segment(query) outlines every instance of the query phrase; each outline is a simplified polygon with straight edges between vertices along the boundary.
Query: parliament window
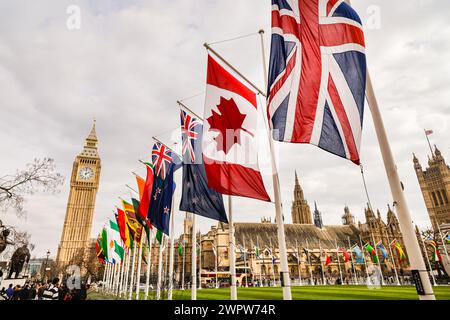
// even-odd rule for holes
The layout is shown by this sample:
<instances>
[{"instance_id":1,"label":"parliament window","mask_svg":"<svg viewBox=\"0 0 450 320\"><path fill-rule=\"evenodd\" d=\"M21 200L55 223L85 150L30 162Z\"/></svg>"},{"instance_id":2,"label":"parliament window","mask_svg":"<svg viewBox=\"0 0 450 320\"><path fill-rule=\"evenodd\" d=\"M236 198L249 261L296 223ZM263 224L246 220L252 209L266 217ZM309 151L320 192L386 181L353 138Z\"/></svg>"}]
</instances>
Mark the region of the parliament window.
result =
<instances>
[{"instance_id":1,"label":"parliament window","mask_svg":"<svg viewBox=\"0 0 450 320\"><path fill-rule=\"evenodd\" d=\"M443 196L445 204L448 204L449 203L446 191L445 190L441 190L441 192Z\"/></svg>"},{"instance_id":2,"label":"parliament window","mask_svg":"<svg viewBox=\"0 0 450 320\"><path fill-rule=\"evenodd\" d=\"M439 206L436 196L435 192L433 192L431 193L433 201L435 206Z\"/></svg>"},{"instance_id":3,"label":"parliament window","mask_svg":"<svg viewBox=\"0 0 450 320\"><path fill-rule=\"evenodd\" d=\"M440 204L443 205L444 203L442 196L440 191L437 191L437 193L439 200Z\"/></svg>"}]
</instances>

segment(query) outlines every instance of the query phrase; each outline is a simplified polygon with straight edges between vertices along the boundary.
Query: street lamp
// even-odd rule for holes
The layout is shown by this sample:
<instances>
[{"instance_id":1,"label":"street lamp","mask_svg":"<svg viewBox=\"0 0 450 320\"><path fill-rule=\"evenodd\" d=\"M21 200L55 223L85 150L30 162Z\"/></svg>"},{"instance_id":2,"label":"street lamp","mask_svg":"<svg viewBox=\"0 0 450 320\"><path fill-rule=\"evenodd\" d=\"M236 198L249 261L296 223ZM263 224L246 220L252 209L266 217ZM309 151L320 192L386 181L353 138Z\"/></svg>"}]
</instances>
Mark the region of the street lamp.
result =
<instances>
[{"instance_id":1,"label":"street lamp","mask_svg":"<svg viewBox=\"0 0 450 320\"><path fill-rule=\"evenodd\" d=\"M44 271L45 282L49 281L48 280L47 275L47 270L48 262L50 254L50 250L47 250L46 255L46 259Z\"/></svg>"}]
</instances>

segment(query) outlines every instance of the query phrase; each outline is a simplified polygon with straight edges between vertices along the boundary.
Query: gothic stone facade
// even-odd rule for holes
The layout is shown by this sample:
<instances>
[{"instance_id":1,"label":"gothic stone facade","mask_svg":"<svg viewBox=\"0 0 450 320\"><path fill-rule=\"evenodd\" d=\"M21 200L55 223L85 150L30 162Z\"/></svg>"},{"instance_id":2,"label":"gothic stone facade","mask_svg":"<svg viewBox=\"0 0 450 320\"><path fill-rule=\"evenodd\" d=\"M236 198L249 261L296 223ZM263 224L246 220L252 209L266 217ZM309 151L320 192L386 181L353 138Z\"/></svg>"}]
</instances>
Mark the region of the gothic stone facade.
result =
<instances>
[{"instance_id":1,"label":"gothic stone facade","mask_svg":"<svg viewBox=\"0 0 450 320\"><path fill-rule=\"evenodd\" d=\"M432 152L431 158L428 158L428 167L424 171L417 157L413 154L413 159L414 167L421 190L430 219L434 230L437 231L437 225L450 224L450 205L449 201L450 191L450 168L446 163L439 149L435 145L435 149Z\"/></svg>"},{"instance_id":2,"label":"gothic stone facade","mask_svg":"<svg viewBox=\"0 0 450 320\"><path fill-rule=\"evenodd\" d=\"M337 253L340 248L348 248L356 245L360 246L368 242L372 244L381 241L388 250L389 246L394 240L399 242L404 249L403 238L399 227L399 223L393 211L388 207L386 223L384 222L378 209L376 217L371 208L365 210L365 223L356 222L348 207L344 208L342 219L343 225L328 226L323 224L322 216L316 205L314 212L314 225L310 209L296 174L295 178L294 197L291 210L293 224L285 224L285 230L290 274L292 279L308 279L312 277L317 280L322 280L322 267L326 276L336 279L341 271L345 279L352 277L365 275L365 264L360 265L348 263L344 264L343 255ZM274 279L279 280L279 256L277 232L277 226L268 219L262 219L261 223L235 223L236 255L237 274L247 271L254 280L263 279ZM198 261L202 271L202 282L214 282L215 269L226 280L229 269L229 241L228 224L219 223L204 235L197 235L197 241L201 244L200 257ZM176 279L180 280L184 261L185 278L189 283L191 267L190 259L191 255L190 247L192 243L190 216L186 217L184 234L179 238L178 243L185 241L186 257L176 255L175 272ZM407 262L399 263L397 252L393 251L394 259L397 269L407 273L409 267ZM389 258L382 265L382 269L385 274L393 274L393 264ZM331 257L331 262L328 266L324 265L324 251ZM259 247L261 251L260 257L256 257L255 246ZM366 260L369 267L372 263L370 258L366 253ZM248 254L242 255L241 247ZM245 281L241 274L240 281Z\"/></svg>"}]
</instances>

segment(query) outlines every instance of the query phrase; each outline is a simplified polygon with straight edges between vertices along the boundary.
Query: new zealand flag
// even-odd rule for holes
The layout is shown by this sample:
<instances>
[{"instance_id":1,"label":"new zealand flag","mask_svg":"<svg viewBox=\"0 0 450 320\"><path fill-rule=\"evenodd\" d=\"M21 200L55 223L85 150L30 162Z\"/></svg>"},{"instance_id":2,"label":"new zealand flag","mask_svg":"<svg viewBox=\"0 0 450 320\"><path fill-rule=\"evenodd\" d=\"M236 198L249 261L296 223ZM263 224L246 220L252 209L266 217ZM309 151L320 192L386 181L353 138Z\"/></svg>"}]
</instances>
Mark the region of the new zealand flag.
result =
<instances>
[{"instance_id":1,"label":"new zealand flag","mask_svg":"<svg viewBox=\"0 0 450 320\"><path fill-rule=\"evenodd\" d=\"M155 175L154 179L150 204L147 217L154 226L159 230L169 235L170 216L172 208L172 199L175 186L173 179L173 175L176 166L172 161L172 151L165 146L159 143L155 143L152 153L152 159Z\"/></svg>"},{"instance_id":2,"label":"new zealand flag","mask_svg":"<svg viewBox=\"0 0 450 320\"><path fill-rule=\"evenodd\" d=\"M223 222L228 223L228 221L224 207L222 195L208 187L208 182L202 158L202 150L201 145L203 129L202 122L181 110L182 151L183 157L183 173L182 196L180 206L180 210L189 212Z\"/></svg>"}]
</instances>

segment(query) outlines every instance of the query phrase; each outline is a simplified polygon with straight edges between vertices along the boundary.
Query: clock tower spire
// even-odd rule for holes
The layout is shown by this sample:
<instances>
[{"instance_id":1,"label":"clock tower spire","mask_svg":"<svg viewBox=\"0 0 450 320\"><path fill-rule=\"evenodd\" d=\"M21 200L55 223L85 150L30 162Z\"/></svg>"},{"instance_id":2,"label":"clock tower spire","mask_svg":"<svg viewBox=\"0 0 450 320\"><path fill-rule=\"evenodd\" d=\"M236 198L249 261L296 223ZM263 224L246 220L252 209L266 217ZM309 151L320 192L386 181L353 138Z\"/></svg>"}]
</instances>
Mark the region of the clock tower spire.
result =
<instances>
[{"instance_id":1,"label":"clock tower spire","mask_svg":"<svg viewBox=\"0 0 450 320\"><path fill-rule=\"evenodd\" d=\"M87 255L87 250L90 246L90 238L97 191L98 190L101 165L101 161L97 150L98 140L96 130L96 122L94 118L92 127L89 134L85 140L84 146L81 152L77 155L73 164L70 185L70 190L60 244L58 248L57 260L58 266L63 267L69 263L75 255Z\"/></svg>"}]
</instances>

